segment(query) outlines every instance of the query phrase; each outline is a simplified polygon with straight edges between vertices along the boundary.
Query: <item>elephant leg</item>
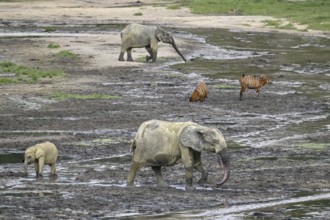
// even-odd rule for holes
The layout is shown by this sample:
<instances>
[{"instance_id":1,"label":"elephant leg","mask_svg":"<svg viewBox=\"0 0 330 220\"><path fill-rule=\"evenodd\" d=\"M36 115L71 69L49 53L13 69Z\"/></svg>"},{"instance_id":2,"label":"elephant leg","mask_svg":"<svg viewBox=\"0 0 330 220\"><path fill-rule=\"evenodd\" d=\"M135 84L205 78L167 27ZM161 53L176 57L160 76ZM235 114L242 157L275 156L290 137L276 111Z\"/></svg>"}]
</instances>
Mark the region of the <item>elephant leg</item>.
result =
<instances>
[{"instance_id":1,"label":"elephant leg","mask_svg":"<svg viewBox=\"0 0 330 220\"><path fill-rule=\"evenodd\" d=\"M51 175L56 176L57 175L56 172L56 168L55 163L53 163L50 165L51 169Z\"/></svg>"},{"instance_id":2,"label":"elephant leg","mask_svg":"<svg viewBox=\"0 0 330 220\"><path fill-rule=\"evenodd\" d=\"M34 164L35 166L35 170L37 178L39 174L39 169L38 160L36 160Z\"/></svg>"},{"instance_id":3,"label":"elephant leg","mask_svg":"<svg viewBox=\"0 0 330 220\"><path fill-rule=\"evenodd\" d=\"M197 182L201 185L205 185L203 184L207 183L208 175L208 173L204 168L201 161L201 152L196 152L194 155L194 167L193 165L194 169L195 169L200 172L202 176L201 177L199 181Z\"/></svg>"},{"instance_id":4,"label":"elephant leg","mask_svg":"<svg viewBox=\"0 0 330 220\"><path fill-rule=\"evenodd\" d=\"M161 172L161 167L159 166L152 166L152 170L153 170L157 179L158 183L159 186L166 187L167 185L167 184L164 179Z\"/></svg>"},{"instance_id":5,"label":"elephant leg","mask_svg":"<svg viewBox=\"0 0 330 220\"><path fill-rule=\"evenodd\" d=\"M157 56L157 50L152 50L152 61L153 63L156 62Z\"/></svg>"},{"instance_id":6,"label":"elephant leg","mask_svg":"<svg viewBox=\"0 0 330 220\"><path fill-rule=\"evenodd\" d=\"M186 183L186 189L190 189L192 188L193 176L193 168L191 167L185 167Z\"/></svg>"},{"instance_id":7,"label":"elephant leg","mask_svg":"<svg viewBox=\"0 0 330 220\"><path fill-rule=\"evenodd\" d=\"M134 184L134 180L137 172L143 167L140 163L132 162L132 163L127 179L127 186L133 186Z\"/></svg>"},{"instance_id":8,"label":"elephant leg","mask_svg":"<svg viewBox=\"0 0 330 220\"><path fill-rule=\"evenodd\" d=\"M192 187L193 175L193 171L194 157L192 152L187 148L181 150L182 160L185 168L186 182L186 189L191 189Z\"/></svg>"},{"instance_id":9,"label":"elephant leg","mask_svg":"<svg viewBox=\"0 0 330 220\"><path fill-rule=\"evenodd\" d=\"M125 51L121 51L118 59L120 61L124 61L124 55Z\"/></svg>"},{"instance_id":10,"label":"elephant leg","mask_svg":"<svg viewBox=\"0 0 330 220\"><path fill-rule=\"evenodd\" d=\"M127 61L134 62L133 58L132 57L131 50L132 52L132 47L131 47L127 49Z\"/></svg>"},{"instance_id":11,"label":"elephant leg","mask_svg":"<svg viewBox=\"0 0 330 220\"><path fill-rule=\"evenodd\" d=\"M149 54L149 57L147 54L146 58L146 62L147 62L151 59L153 59L153 56L152 51L150 45L146 46L145 48Z\"/></svg>"},{"instance_id":12,"label":"elephant leg","mask_svg":"<svg viewBox=\"0 0 330 220\"><path fill-rule=\"evenodd\" d=\"M44 157L40 157L38 160L38 171L37 176L38 178L44 176L42 175L43 173L44 161Z\"/></svg>"}]
</instances>

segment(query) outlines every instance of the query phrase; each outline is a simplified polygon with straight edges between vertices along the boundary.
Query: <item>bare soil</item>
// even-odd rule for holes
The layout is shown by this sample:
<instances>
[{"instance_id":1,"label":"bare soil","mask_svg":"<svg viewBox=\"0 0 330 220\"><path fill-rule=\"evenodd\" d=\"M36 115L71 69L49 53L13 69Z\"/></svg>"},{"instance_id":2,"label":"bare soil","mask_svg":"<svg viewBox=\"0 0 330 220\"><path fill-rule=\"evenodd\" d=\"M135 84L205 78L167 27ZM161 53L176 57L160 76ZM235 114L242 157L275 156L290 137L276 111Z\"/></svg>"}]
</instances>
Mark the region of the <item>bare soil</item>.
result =
<instances>
[{"instance_id":1,"label":"bare soil","mask_svg":"<svg viewBox=\"0 0 330 220\"><path fill-rule=\"evenodd\" d=\"M222 16L194 16L187 9L169 10L164 7L155 7L151 5L169 3L149 0L142 3L123 1L112 1L108 3L101 1L35 1L27 3L1 3L0 29L2 34L12 37L0 37L0 60L10 60L18 64L45 69L60 69L66 72L64 77L45 79L33 84L0 85L0 154L14 152L23 153L26 147L42 141L51 141L58 146L60 157L58 163L58 180L48 180L48 167L42 180L35 180L32 168L29 177L23 177L23 165L18 163L4 164L0 170L0 217L4 219L46 218L59 219L135 218L142 216L156 217L166 219L184 213L180 218L199 219L198 211L207 210L214 211L247 204L256 204L289 199L301 196L329 193L329 113L329 95L324 94L314 98L289 84L285 84L280 71L272 77L280 82L264 87L258 99L251 90L244 96L244 101L240 102L238 82L231 88L220 90L215 87L224 80L205 77L200 73L188 74L184 71L170 68L170 64L178 64L183 62L169 45L160 44L159 53L161 58L158 63L130 62L118 62L121 24L136 22L161 25L169 28L229 28L247 31L255 30L265 32L273 31L262 25L264 17ZM227 139L230 151L232 173L229 181L219 188L214 185L222 176L222 172L213 154L203 153L204 164L209 172L209 185L201 187L197 183L199 176L195 174L194 182L196 189L189 191L184 190L184 172L182 164L164 169L164 176L171 187L157 188L153 171L148 168L141 170L136 179L136 187L126 187L125 182L130 163L130 143L141 123L150 119L181 121L191 120L202 124L219 128ZM296 218L289 210L277 205L270 211L247 209L246 213L231 211L239 218ZM191 60L195 47L201 47L206 43L195 40L174 31L179 49ZM187 96L201 80L205 80L211 93L205 103L188 103ZM73 94L102 94L120 96L116 99L72 99L61 101L51 98L51 93L58 92ZM69 50L79 55L75 58L55 56L61 50ZM298 147L306 143L323 144L320 149ZM135 59L145 56L145 50L136 49L132 54ZM324 200L328 204L316 211L329 214L329 196ZM312 32L295 34L318 37L328 33ZM44 33L45 26L56 26L58 31L50 33ZM54 41L62 47L50 50L47 46ZM227 215L204 215L207 220ZM144 16L133 16L141 10ZM295 91L282 94L277 91Z\"/></svg>"}]
</instances>

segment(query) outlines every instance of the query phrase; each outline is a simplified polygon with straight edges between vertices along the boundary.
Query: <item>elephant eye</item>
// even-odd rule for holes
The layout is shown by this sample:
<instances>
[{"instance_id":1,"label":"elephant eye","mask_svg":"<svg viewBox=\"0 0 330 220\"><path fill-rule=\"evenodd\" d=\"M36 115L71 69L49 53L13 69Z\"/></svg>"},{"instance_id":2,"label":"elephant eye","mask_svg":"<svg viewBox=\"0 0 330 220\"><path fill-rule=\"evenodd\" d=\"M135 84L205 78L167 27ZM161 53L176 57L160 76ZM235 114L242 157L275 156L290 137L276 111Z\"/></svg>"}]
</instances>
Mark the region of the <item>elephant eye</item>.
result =
<instances>
[{"instance_id":1,"label":"elephant eye","mask_svg":"<svg viewBox=\"0 0 330 220\"><path fill-rule=\"evenodd\" d=\"M217 144L218 142L218 140L217 139L213 139L212 142L212 143Z\"/></svg>"}]
</instances>

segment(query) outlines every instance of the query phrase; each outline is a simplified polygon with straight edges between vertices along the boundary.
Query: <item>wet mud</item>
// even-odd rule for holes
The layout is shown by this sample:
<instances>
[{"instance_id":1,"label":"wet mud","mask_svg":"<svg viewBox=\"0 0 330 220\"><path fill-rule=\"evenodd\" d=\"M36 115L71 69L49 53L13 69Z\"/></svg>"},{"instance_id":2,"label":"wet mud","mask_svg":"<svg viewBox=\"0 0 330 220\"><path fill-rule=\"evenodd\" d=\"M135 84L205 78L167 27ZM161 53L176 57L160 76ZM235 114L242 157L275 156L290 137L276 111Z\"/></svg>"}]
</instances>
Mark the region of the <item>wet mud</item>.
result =
<instances>
[{"instance_id":1,"label":"wet mud","mask_svg":"<svg viewBox=\"0 0 330 220\"><path fill-rule=\"evenodd\" d=\"M65 26L57 30L57 35L66 34L65 38L56 36L26 36L0 37L0 61L7 60L44 69L62 69L67 75L56 78L46 78L32 84L1 84L0 102L0 217L6 219L46 218L61 219L174 219L322 219L330 213L329 163L330 149L330 118L329 114L330 86L329 39L278 33L263 33L218 29L174 29L177 38L183 43L179 47L189 61L186 65L176 55L161 58L161 47L158 63L119 64L99 67L92 63L97 53L108 49L110 54L119 54L119 42L111 43L100 39L91 52L85 45L92 41L95 35L119 35L120 27L110 27L77 25L73 30ZM157 119L173 121L191 121L221 129L228 143L231 165L231 178L220 188L214 187L223 174L214 154L204 152L201 157L209 174L209 183L204 186L198 186L199 173L194 173L194 190L186 190L183 164L163 168L163 173L170 187L158 188L152 169L146 167L137 174L134 187L126 187L126 179L131 160L130 145L140 123L150 119ZM58 179L49 179L49 167L45 167L43 178L36 180L33 165L29 169L29 176L25 178L21 161L26 147L45 140L55 143L59 149ZM243 74L267 74L273 82L263 87L259 97L250 89L244 96L243 101L239 101L239 77ZM78 43L81 49L76 58L58 58L48 49L44 49L50 42L65 41L68 48ZM209 87L209 96L204 103L189 103L187 97L202 79ZM52 98L52 93L58 92L83 95L92 94L114 95L116 99L93 99L75 98L60 100ZM35 27L24 24L24 32L38 33ZM82 44L78 32L84 32Z\"/></svg>"}]
</instances>

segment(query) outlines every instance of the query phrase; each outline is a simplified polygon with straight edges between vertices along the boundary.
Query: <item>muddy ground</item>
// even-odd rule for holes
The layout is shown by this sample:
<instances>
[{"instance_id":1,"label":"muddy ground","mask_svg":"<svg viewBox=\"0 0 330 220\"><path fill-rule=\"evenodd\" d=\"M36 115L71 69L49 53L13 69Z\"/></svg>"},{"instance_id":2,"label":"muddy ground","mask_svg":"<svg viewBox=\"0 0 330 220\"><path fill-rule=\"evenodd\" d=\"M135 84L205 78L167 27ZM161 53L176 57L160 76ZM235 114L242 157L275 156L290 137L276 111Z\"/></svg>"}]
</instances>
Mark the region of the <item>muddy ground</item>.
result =
<instances>
[{"instance_id":1,"label":"muddy ground","mask_svg":"<svg viewBox=\"0 0 330 220\"><path fill-rule=\"evenodd\" d=\"M45 78L30 84L2 84L0 95L0 216L4 219L48 218L57 219L131 219L202 219L323 219L330 214L329 160L330 126L329 112L330 40L323 36L311 36L305 33L282 33L270 30L257 32L242 29L196 28L168 24L167 29L172 31L179 47L189 61L186 65L169 45L160 44L158 63L144 63L145 50L139 49L133 50L134 63L117 61L120 45L119 31L131 20L117 18L92 21L83 17L83 13L74 18L62 16L58 21L49 21L49 17L17 19L9 17L1 19L0 61L9 60L18 64L43 69L57 69L66 72L63 77ZM194 121L200 124L219 128L227 139L231 161L231 176L228 182L217 189L214 184L222 178L222 172L213 153L203 153L204 165L209 172L209 185L201 187L197 183L200 174L194 173L194 190L186 191L184 187L185 178L182 164L172 167L163 168L165 178L170 186L166 188L158 188L151 168L145 168L138 173L135 187L126 187L125 182L131 160L130 145L140 123L150 119L157 119L173 121ZM36 181L32 166L28 177L23 176L23 165L20 160L25 148L42 141L52 141L59 148L58 177L55 181L48 179L49 169L45 168L44 178ZM239 101L239 76L244 73L256 74L261 71L267 73L273 82L263 88L260 97L256 97L254 91L248 91L243 101ZM204 80L209 88L209 98L203 103L189 103L186 96L192 92L197 83ZM82 95L81 97L61 100L51 97L56 92ZM112 95L117 98L92 99L80 98L92 94ZM60 57L55 54L63 49L76 53L77 57ZM47 48L50 43L59 44L62 48L54 49ZM49 33L44 30L53 26L57 31ZM58 6L57 10L75 8L71 5L66 8ZM24 7L15 12L24 15ZM165 25L160 15L159 24ZM10 4L6 3L7 10L11 9ZM93 7L101 4L95 1ZM136 10L135 2L131 7Z\"/></svg>"}]
</instances>

